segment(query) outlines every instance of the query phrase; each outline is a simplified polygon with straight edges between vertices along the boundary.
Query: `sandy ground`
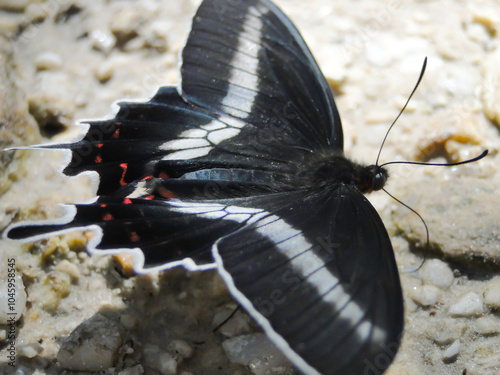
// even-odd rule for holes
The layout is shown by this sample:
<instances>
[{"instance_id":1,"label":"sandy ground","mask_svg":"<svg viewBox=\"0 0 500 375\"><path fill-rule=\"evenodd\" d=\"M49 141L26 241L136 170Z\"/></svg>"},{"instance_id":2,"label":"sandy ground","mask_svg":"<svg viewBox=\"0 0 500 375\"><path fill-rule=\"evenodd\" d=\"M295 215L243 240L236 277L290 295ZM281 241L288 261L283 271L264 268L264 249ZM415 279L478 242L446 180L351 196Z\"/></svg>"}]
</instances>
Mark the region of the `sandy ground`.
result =
<instances>
[{"instance_id":1,"label":"sandy ground","mask_svg":"<svg viewBox=\"0 0 500 375\"><path fill-rule=\"evenodd\" d=\"M389 136L380 161L402 160L448 162L465 160L489 148L490 156L475 164L450 168L391 165L388 191L420 213L430 229L430 248L426 248L425 231L418 217L380 191L370 197L389 230L400 269L406 305L406 325L401 349L388 374L497 374L500 370L500 293L499 160L500 5L494 0L454 1L359 1L355 2L320 0L275 0L298 27L333 87L344 127L346 154L358 161L373 164L385 133L415 84L425 56L429 57L427 72L414 98ZM117 260L110 257L89 257L85 251L85 235L77 233L26 245L0 240L0 278L7 278L9 259L15 259L17 283L25 288L27 303L16 328L16 368L8 366L8 325L0 325L0 374L57 374L70 369L86 374L96 370L91 363L101 363L105 374L282 374L294 372L280 357L263 364L258 359L272 353L247 315L240 311L228 327L213 334L213 327L236 307L216 272L187 273L181 269L138 277L125 275ZM148 99L159 85L178 83L178 54L189 30L190 18L200 1L162 0L128 1L0 0L0 148L73 138L78 133L77 120L112 115L111 103L119 99ZM45 151L20 151L0 153L0 232L12 221L55 217L57 202L85 202L94 194L88 177L66 178L60 174L61 154ZM222 343L252 333L259 349L239 364L224 351Z\"/></svg>"}]
</instances>

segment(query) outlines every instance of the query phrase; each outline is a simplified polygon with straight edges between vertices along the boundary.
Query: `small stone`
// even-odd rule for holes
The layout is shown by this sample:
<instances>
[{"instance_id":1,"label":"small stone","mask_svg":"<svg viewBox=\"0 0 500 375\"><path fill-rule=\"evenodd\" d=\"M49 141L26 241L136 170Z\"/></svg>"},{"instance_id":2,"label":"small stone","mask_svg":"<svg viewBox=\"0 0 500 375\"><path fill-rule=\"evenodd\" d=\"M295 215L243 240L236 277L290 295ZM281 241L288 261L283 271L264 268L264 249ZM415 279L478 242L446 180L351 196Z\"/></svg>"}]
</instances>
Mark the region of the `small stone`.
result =
<instances>
[{"instance_id":1,"label":"small stone","mask_svg":"<svg viewBox=\"0 0 500 375\"><path fill-rule=\"evenodd\" d=\"M168 347L169 350L183 358L189 358L191 357L193 353L193 349L186 341L182 340L172 340Z\"/></svg>"},{"instance_id":2,"label":"small stone","mask_svg":"<svg viewBox=\"0 0 500 375\"><path fill-rule=\"evenodd\" d=\"M90 39L92 43L93 48L98 51L108 54L112 50L116 43L116 39L109 31L105 30L93 30L90 34Z\"/></svg>"},{"instance_id":3,"label":"small stone","mask_svg":"<svg viewBox=\"0 0 500 375\"><path fill-rule=\"evenodd\" d=\"M257 375L263 375L266 373L272 372L273 368L284 366L289 369L291 366L286 358L269 340L265 335L261 333L253 334L235 337L224 341L222 345L225 352L230 361L245 366L252 364L252 372Z\"/></svg>"},{"instance_id":4,"label":"small stone","mask_svg":"<svg viewBox=\"0 0 500 375\"><path fill-rule=\"evenodd\" d=\"M122 343L121 330L119 325L100 314L96 315L80 324L62 344L57 359L61 368L76 371L102 371L114 366L117 358L118 351Z\"/></svg>"},{"instance_id":5,"label":"small stone","mask_svg":"<svg viewBox=\"0 0 500 375\"><path fill-rule=\"evenodd\" d=\"M460 344L460 340L456 339L443 353L443 362L448 363L455 361L460 351L461 346Z\"/></svg>"},{"instance_id":6,"label":"small stone","mask_svg":"<svg viewBox=\"0 0 500 375\"><path fill-rule=\"evenodd\" d=\"M244 312L238 311L228 320L230 316L234 311L236 309L236 305L229 304L218 309L212 321L212 325L214 328L218 326L225 321L225 322L221 327L220 325L219 331L225 336L229 338L246 334L251 332L250 319L248 315Z\"/></svg>"},{"instance_id":7,"label":"small stone","mask_svg":"<svg viewBox=\"0 0 500 375\"><path fill-rule=\"evenodd\" d=\"M48 70L55 70L60 69L63 64L62 59L60 55L53 52L45 52L35 57L35 64L37 71Z\"/></svg>"},{"instance_id":8,"label":"small stone","mask_svg":"<svg viewBox=\"0 0 500 375\"><path fill-rule=\"evenodd\" d=\"M410 291L410 296L412 300L422 306L432 306L436 304L441 296L441 290L433 285L423 285L412 288L414 289Z\"/></svg>"},{"instance_id":9,"label":"small stone","mask_svg":"<svg viewBox=\"0 0 500 375\"><path fill-rule=\"evenodd\" d=\"M26 358L33 358L35 357L43 351L43 349L42 345L36 342L35 343L31 343L22 345L19 346L19 355Z\"/></svg>"},{"instance_id":10,"label":"small stone","mask_svg":"<svg viewBox=\"0 0 500 375\"><path fill-rule=\"evenodd\" d=\"M442 289L448 288L452 283L454 279L454 276L452 271L448 264L437 259L432 259L425 262L420 271L420 274L424 283L434 285Z\"/></svg>"},{"instance_id":11,"label":"small stone","mask_svg":"<svg viewBox=\"0 0 500 375\"><path fill-rule=\"evenodd\" d=\"M484 301L486 305L497 308L500 307L500 280L498 280L494 283L490 284L490 285L484 295Z\"/></svg>"},{"instance_id":12,"label":"small stone","mask_svg":"<svg viewBox=\"0 0 500 375\"><path fill-rule=\"evenodd\" d=\"M118 45L122 46L131 40L138 36L138 29L145 20L146 20L142 12L138 12L137 10L130 7L123 7L112 19L110 23L110 29L117 41Z\"/></svg>"},{"instance_id":13,"label":"small stone","mask_svg":"<svg viewBox=\"0 0 500 375\"><path fill-rule=\"evenodd\" d=\"M451 330L447 329L441 329L443 330L438 330L432 333L434 342L439 345L448 345L455 341L456 340L458 336L456 332L452 332Z\"/></svg>"},{"instance_id":14,"label":"small stone","mask_svg":"<svg viewBox=\"0 0 500 375\"><path fill-rule=\"evenodd\" d=\"M482 299L478 294L473 292L469 292L458 299L454 304L450 306L449 311L450 315L457 317L467 317L480 315L484 312Z\"/></svg>"},{"instance_id":15,"label":"small stone","mask_svg":"<svg viewBox=\"0 0 500 375\"><path fill-rule=\"evenodd\" d=\"M106 61L101 64L97 66L94 72L94 74L96 78L100 83L104 83L111 79L115 71L115 63L112 61Z\"/></svg>"},{"instance_id":16,"label":"small stone","mask_svg":"<svg viewBox=\"0 0 500 375\"><path fill-rule=\"evenodd\" d=\"M80 276L80 271L77 265L65 259L63 260L57 264L56 269L57 271L65 273L69 275L72 280L73 281L77 281Z\"/></svg>"},{"instance_id":17,"label":"small stone","mask_svg":"<svg viewBox=\"0 0 500 375\"><path fill-rule=\"evenodd\" d=\"M500 333L500 321L496 317L489 315L480 317L476 320L475 325L475 331L479 334L484 336L493 335Z\"/></svg>"},{"instance_id":18,"label":"small stone","mask_svg":"<svg viewBox=\"0 0 500 375\"><path fill-rule=\"evenodd\" d=\"M177 362L175 358L170 354L168 353L161 353L159 356L159 362L160 364L158 369L163 373L161 374L169 375L173 375L177 374Z\"/></svg>"},{"instance_id":19,"label":"small stone","mask_svg":"<svg viewBox=\"0 0 500 375\"><path fill-rule=\"evenodd\" d=\"M141 366L143 365L137 365L135 366L118 372L118 375L143 375L144 373L144 368Z\"/></svg>"}]
</instances>

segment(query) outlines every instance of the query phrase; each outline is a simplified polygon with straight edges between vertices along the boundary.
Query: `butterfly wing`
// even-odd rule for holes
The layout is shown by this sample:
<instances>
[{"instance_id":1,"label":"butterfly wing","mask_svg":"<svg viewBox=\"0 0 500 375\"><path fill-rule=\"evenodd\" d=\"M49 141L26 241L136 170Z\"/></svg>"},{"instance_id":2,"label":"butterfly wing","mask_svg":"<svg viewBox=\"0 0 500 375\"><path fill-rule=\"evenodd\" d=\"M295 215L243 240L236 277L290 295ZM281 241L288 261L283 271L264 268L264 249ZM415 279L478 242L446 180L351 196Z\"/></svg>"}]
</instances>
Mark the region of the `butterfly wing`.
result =
<instances>
[{"instance_id":1,"label":"butterfly wing","mask_svg":"<svg viewBox=\"0 0 500 375\"><path fill-rule=\"evenodd\" d=\"M332 191L309 193L298 200L289 200L290 196L276 197L265 215L218 241L213 249L220 273L234 296L259 323L271 339L304 374L345 374L380 373L389 366L398 349L403 325L403 302L398 273L389 237L376 211L356 188L340 184Z\"/></svg>"},{"instance_id":2,"label":"butterfly wing","mask_svg":"<svg viewBox=\"0 0 500 375\"><path fill-rule=\"evenodd\" d=\"M267 0L234 1L228 0L209 0L203 2L194 17L191 32L182 53L182 94L188 101L209 109L231 115L249 124L235 138L234 142L241 143L244 149L248 145L257 146L255 140L260 139L281 147L295 145L297 150L303 149L312 152L328 146L339 150L343 148L342 128L331 90L304 41L292 23L277 7Z\"/></svg>"}]
</instances>

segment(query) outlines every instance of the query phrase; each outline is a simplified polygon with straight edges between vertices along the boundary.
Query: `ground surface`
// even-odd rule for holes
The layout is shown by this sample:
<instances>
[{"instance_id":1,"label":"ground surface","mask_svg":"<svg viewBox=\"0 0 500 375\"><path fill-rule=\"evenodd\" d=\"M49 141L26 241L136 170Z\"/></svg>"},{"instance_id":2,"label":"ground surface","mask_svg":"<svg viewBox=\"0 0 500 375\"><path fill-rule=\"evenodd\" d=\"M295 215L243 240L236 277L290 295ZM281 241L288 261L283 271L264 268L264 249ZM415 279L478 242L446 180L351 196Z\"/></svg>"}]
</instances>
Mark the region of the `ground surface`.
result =
<instances>
[{"instance_id":1,"label":"ground surface","mask_svg":"<svg viewBox=\"0 0 500 375\"><path fill-rule=\"evenodd\" d=\"M430 229L430 249L425 249L425 232L419 218L381 192L370 196L389 230L400 269L406 305L406 327L400 351L388 374L497 374L500 370L500 266L499 115L500 84L500 5L495 1L359 1L355 3L325 0L275 0L299 28L336 93L336 102L343 120L347 154L357 161L373 163L386 131L416 82L425 55L429 59L426 75L410 105L389 136L381 157L382 162L397 160L445 162L465 160L488 148L491 154L479 163L454 168L402 166L391 166L388 191L423 215ZM0 239L0 278L6 279L8 260L12 258L28 297L24 312L16 327L18 356L15 370L8 365L7 325L0 326L0 373L58 374L81 363L84 374L93 369L83 358L102 359L107 373L136 374L263 374L270 369L256 360L265 348L246 361L247 368L230 362L221 345L228 338L259 331L241 311L224 331L212 333L213 326L234 308L234 303L215 271L191 274L178 270L125 279L116 260L106 257L89 257L84 250L86 237L78 233L23 246ZM185 40L192 15L200 1L162 0L128 1L0 0L0 148L69 139L77 134L76 122L80 119L110 116L112 103L119 99L148 99L159 85L178 82L178 53ZM0 232L13 220L40 219L56 216L56 203L87 201L93 193L88 177L66 179L58 172L62 156L46 151L0 153ZM291 373L285 364L271 373ZM85 341L83 353L77 344ZM414 272L426 256L423 267Z\"/></svg>"}]
</instances>

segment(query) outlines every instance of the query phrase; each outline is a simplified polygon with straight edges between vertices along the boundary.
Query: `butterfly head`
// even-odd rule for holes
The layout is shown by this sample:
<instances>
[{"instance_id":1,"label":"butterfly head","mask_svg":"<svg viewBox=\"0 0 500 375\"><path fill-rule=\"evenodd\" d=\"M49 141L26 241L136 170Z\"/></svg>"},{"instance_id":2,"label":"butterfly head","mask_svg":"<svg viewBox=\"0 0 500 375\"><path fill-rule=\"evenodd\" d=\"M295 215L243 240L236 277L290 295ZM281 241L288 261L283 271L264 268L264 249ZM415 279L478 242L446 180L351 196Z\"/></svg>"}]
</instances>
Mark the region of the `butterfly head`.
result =
<instances>
[{"instance_id":1,"label":"butterfly head","mask_svg":"<svg viewBox=\"0 0 500 375\"><path fill-rule=\"evenodd\" d=\"M373 191L377 191L382 189L385 185L388 178L388 171L384 168L380 166L374 165L369 165L371 166L364 167L360 170L356 178L356 182L361 192L365 193L369 193Z\"/></svg>"}]
</instances>

